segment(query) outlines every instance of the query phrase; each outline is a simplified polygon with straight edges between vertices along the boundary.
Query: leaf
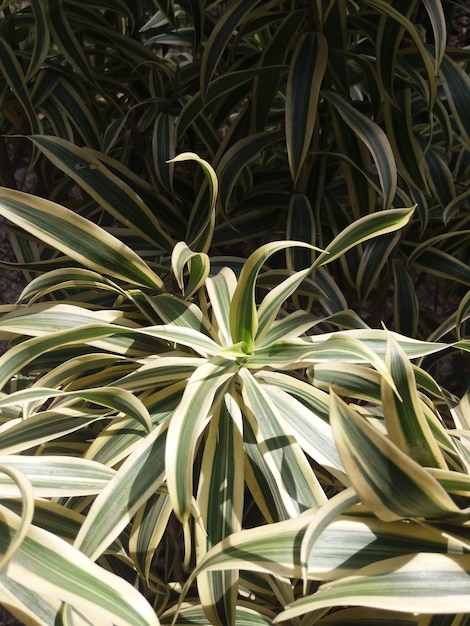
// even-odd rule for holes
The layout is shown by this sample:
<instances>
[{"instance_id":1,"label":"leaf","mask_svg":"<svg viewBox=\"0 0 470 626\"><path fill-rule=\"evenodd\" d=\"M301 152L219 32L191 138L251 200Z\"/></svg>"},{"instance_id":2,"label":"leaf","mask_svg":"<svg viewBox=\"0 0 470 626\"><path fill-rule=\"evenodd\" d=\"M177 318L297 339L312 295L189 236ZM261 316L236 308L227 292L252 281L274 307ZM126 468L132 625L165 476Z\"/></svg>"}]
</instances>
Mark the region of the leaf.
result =
<instances>
[{"instance_id":1,"label":"leaf","mask_svg":"<svg viewBox=\"0 0 470 626\"><path fill-rule=\"evenodd\" d=\"M188 380L182 399L171 419L168 432L168 442L165 453L165 461L168 489L175 513L183 524L187 523L191 509L193 461L198 438L212 409L215 394L219 393L238 369L238 364L232 360L228 360L218 356L197 368ZM184 457L185 463L180 462Z\"/></svg>"},{"instance_id":2,"label":"leaf","mask_svg":"<svg viewBox=\"0 0 470 626\"><path fill-rule=\"evenodd\" d=\"M386 381L382 379L381 391L385 425L390 439L404 452L422 466L429 467L448 468L425 416L422 404L419 398L412 366L405 354L393 337L389 335L387 353L385 359L386 364L393 378L399 396L391 389Z\"/></svg>"},{"instance_id":3,"label":"leaf","mask_svg":"<svg viewBox=\"0 0 470 626\"><path fill-rule=\"evenodd\" d=\"M293 376L279 372L260 371L254 376L266 390L286 424L286 430L292 434L305 452L318 464L325 470L332 473L342 482L346 481L344 469L335 444L331 428L328 422L328 410L329 398L328 394Z\"/></svg>"},{"instance_id":4,"label":"leaf","mask_svg":"<svg viewBox=\"0 0 470 626\"><path fill-rule=\"evenodd\" d=\"M99 227L73 212L53 202L15 190L3 188L0 192L0 213L9 220L90 269L143 287L160 290L163 284L161 280L137 254L117 239Z\"/></svg>"},{"instance_id":5,"label":"leaf","mask_svg":"<svg viewBox=\"0 0 470 626\"><path fill-rule=\"evenodd\" d=\"M55 166L66 173L74 180L106 211L124 225L139 233L145 240L169 250L173 247L174 241L165 231L161 223L140 196L145 194L146 200L150 202L149 191L143 182L138 188L136 177L132 177L122 166L116 172L113 160L90 148L81 148L61 138L42 135L36 135L29 138ZM152 206L155 202L155 197L151 197Z\"/></svg>"},{"instance_id":6,"label":"leaf","mask_svg":"<svg viewBox=\"0 0 470 626\"><path fill-rule=\"evenodd\" d=\"M86 616L98 620L105 619L119 626L158 626L159 621L152 608L141 594L126 581L101 568L66 542L44 530L31 526L22 542L10 559L6 571L8 578L25 586L44 596L56 598L71 604ZM8 549L11 539L19 524L19 517L2 506L0 518L0 554L5 554Z\"/></svg>"},{"instance_id":7,"label":"leaf","mask_svg":"<svg viewBox=\"0 0 470 626\"><path fill-rule=\"evenodd\" d=\"M14 52L7 42L3 36L0 40L0 69L3 76L15 96L23 108L28 119L32 134L42 132L42 125L36 113L29 93L26 88L26 82L22 68Z\"/></svg>"},{"instance_id":8,"label":"leaf","mask_svg":"<svg viewBox=\"0 0 470 626\"><path fill-rule=\"evenodd\" d=\"M9 394L6 398L0 399L0 410L3 406L16 405L25 405L30 402L36 402L41 401L41 404L49 399L58 397L79 398L94 403L111 408L119 412L123 412L127 416L131 417L144 426L149 433L152 429L152 424L147 410L141 401L131 393L123 389L103 386L97 389L87 389L71 391L67 392L50 388L35 387Z\"/></svg>"},{"instance_id":9,"label":"leaf","mask_svg":"<svg viewBox=\"0 0 470 626\"><path fill-rule=\"evenodd\" d=\"M292 180L295 185L304 162L311 142L316 121L319 96L322 80L326 69L328 57L328 45L327 40L321 32L307 32L302 34L298 41L290 64L286 97L286 138L289 164Z\"/></svg>"},{"instance_id":10,"label":"leaf","mask_svg":"<svg viewBox=\"0 0 470 626\"><path fill-rule=\"evenodd\" d=\"M359 570L355 576L321 586L316 594L297 600L274 620L275 623L291 620L306 613L323 608L347 604L351 605L396 610L418 613L448 614L450 606L453 613L468 613L470 609L469 593L470 589L469 575L470 567L470 557L466 555L453 555L421 553L414 555L387 559Z\"/></svg>"},{"instance_id":11,"label":"leaf","mask_svg":"<svg viewBox=\"0 0 470 626\"><path fill-rule=\"evenodd\" d=\"M315 581L342 581L346 577L352 577L365 566L374 567L392 556L410 560L417 552L444 555L448 550L448 540L436 529L418 524L399 521L385 524L370 513L363 511L356 516L340 516L326 527L313 544L308 564L308 579ZM301 546L309 525L314 523L319 512L315 509L293 519L274 523L234 533L212 548L192 573L187 584L202 571L236 569L261 572L279 577L298 579L302 577Z\"/></svg>"},{"instance_id":12,"label":"leaf","mask_svg":"<svg viewBox=\"0 0 470 626\"><path fill-rule=\"evenodd\" d=\"M204 171L209 189L208 207L204 211L202 215L200 209L197 214L192 212L187 229L188 235L191 233L191 240L188 247L199 252L207 252L212 240L213 232L215 224L215 209L218 193L218 181L216 173L210 164L196 154L191 152L183 152L168 162L171 163L193 160L200 164ZM193 222L197 222L197 228L195 228ZM204 192L204 185L201 191ZM196 207L198 205L196 200Z\"/></svg>"},{"instance_id":13,"label":"leaf","mask_svg":"<svg viewBox=\"0 0 470 626\"><path fill-rule=\"evenodd\" d=\"M259 0L241 0L230 5L226 9L217 21L206 43L201 61L201 69L200 73L201 85L201 94L205 97L210 82L219 61L234 32L237 28L253 10L259 2Z\"/></svg>"},{"instance_id":14,"label":"leaf","mask_svg":"<svg viewBox=\"0 0 470 626\"><path fill-rule=\"evenodd\" d=\"M269 388L263 387L246 368L242 368L239 373L242 384L242 395L245 407L246 418L250 421L259 451L263 456L276 484L271 487L271 497L282 502L285 510L291 517L295 517L308 508L314 507L326 501L326 496L317 478L311 469L303 452L291 432L290 428L286 428L282 416L277 410L273 401L269 396Z\"/></svg>"},{"instance_id":15,"label":"leaf","mask_svg":"<svg viewBox=\"0 0 470 626\"><path fill-rule=\"evenodd\" d=\"M126 526L135 513L162 484L165 477L164 452L167 439L167 423L164 423L143 439L133 451L94 501L84 521L74 542L74 546L94 561L100 556Z\"/></svg>"},{"instance_id":16,"label":"leaf","mask_svg":"<svg viewBox=\"0 0 470 626\"><path fill-rule=\"evenodd\" d=\"M189 299L204 283L209 273L210 267L210 262L208 256L204 253L193 252L184 242L180 242L173 248L172 257L172 269L179 286L185 297ZM187 265L189 268L189 279L186 288L184 282L184 270Z\"/></svg>"},{"instance_id":17,"label":"leaf","mask_svg":"<svg viewBox=\"0 0 470 626\"><path fill-rule=\"evenodd\" d=\"M225 151L217 166L220 182L220 201L223 211L226 212L229 204L230 196L243 168L247 166L261 151L282 139L283 133L276 130L271 130L260 133L253 134L246 138L241 139Z\"/></svg>"},{"instance_id":18,"label":"leaf","mask_svg":"<svg viewBox=\"0 0 470 626\"><path fill-rule=\"evenodd\" d=\"M354 246L367 240L384 234L393 232L405 226L409 221L414 213L415 207L404 209L393 209L382 211L359 218L337 235L333 240L315 260L313 267L317 267L331 262L339 257Z\"/></svg>"},{"instance_id":19,"label":"leaf","mask_svg":"<svg viewBox=\"0 0 470 626\"><path fill-rule=\"evenodd\" d=\"M453 115L453 119L458 126L463 139L468 146L470 139L470 117L466 103L468 100L470 92L470 79L467 72L447 55L444 55L440 66L440 75L449 106Z\"/></svg>"},{"instance_id":20,"label":"leaf","mask_svg":"<svg viewBox=\"0 0 470 626\"><path fill-rule=\"evenodd\" d=\"M209 277L206 281L206 287L212 307L213 314L218 330L220 342L223 347L228 347L232 344L230 330L230 322L229 318L230 304L237 285L237 281L235 275L231 269L224 267L214 276Z\"/></svg>"},{"instance_id":21,"label":"leaf","mask_svg":"<svg viewBox=\"0 0 470 626\"><path fill-rule=\"evenodd\" d=\"M33 487L35 496L40 497L91 495L99 493L107 484L115 474L114 470L94 461L77 458L47 455L40 457L13 455L0 455L0 466L7 470L21 472L30 482ZM0 492L3 497L18 496L18 491L15 481L4 474L0 474Z\"/></svg>"},{"instance_id":22,"label":"leaf","mask_svg":"<svg viewBox=\"0 0 470 626\"><path fill-rule=\"evenodd\" d=\"M380 127L355 109L354 107L338 94L328 91L322 91L322 94L328 102L334 106L343 119L357 135L367 146L375 162L380 181L384 199L384 207L387 208L392 204L396 191L397 183L397 172L393 152L387 137Z\"/></svg>"},{"instance_id":23,"label":"leaf","mask_svg":"<svg viewBox=\"0 0 470 626\"><path fill-rule=\"evenodd\" d=\"M55 43L76 72L81 76L94 84L95 80L94 74L85 54L84 48L77 38L71 26L61 0L49 0L46 5L47 19L51 33Z\"/></svg>"},{"instance_id":24,"label":"leaf","mask_svg":"<svg viewBox=\"0 0 470 626\"><path fill-rule=\"evenodd\" d=\"M367 420L332 393L331 398L331 423L338 450L348 474L363 503L370 507L379 518L385 521L391 521L403 518L440 518L458 515L460 511L447 493L431 475L370 424Z\"/></svg>"},{"instance_id":25,"label":"leaf","mask_svg":"<svg viewBox=\"0 0 470 626\"><path fill-rule=\"evenodd\" d=\"M417 295L411 278L397 259L393 259L394 291L393 310L394 308L394 319L393 324L396 331L402 334L410 336L417 336L418 325L419 321L419 304Z\"/></svg>"},{"instance_id":26,"label":"leaf","mask_svg":"<svg viewBox=\"0 0 470 626\"><path fill-rule=\"evenodd\" d=\"M286 241L265 244L252 253L242 268L233 297L230 309L230 327L233 344L242 342L243 350L249 355L253 350L255 337L258 327L258 319L256 311L255 288L257 277L265 261L273 254L288 247L300 246L311 247L307 243Z\"/></svg>"},{"instance_id":27,"label":"leaf","mask_svg":"<svg viewBox=\"0 0 470 626\"><path fill-rule=\"evenodd\" d=\"M211 420L205 445L199 480L197 501L204 528L198 523L196 528L197 561L204 557L208 549L229 535L240 530L243 513L244 485L244 461L241 412L233 397L227 392L220 409ZM233 570L229 572L203 572L197 578L199 597L211 624L225 625L235 623L238 585L238 572Z\"/></svg>"},{"instance_id":28,"label":"leaf","mask_svg":"<svg viewBox=\"0 0 470 626\"><path fill-rule=\"evenodd\" d=\"M49 51L50 41L50 32L47 17L47 11L44 3L32 3L31 8L34 14L35 34L33 39L34 43L28 68L25 77L25 83L32 79L39 71L47 57Z\"/></svg>"}]
</instances>

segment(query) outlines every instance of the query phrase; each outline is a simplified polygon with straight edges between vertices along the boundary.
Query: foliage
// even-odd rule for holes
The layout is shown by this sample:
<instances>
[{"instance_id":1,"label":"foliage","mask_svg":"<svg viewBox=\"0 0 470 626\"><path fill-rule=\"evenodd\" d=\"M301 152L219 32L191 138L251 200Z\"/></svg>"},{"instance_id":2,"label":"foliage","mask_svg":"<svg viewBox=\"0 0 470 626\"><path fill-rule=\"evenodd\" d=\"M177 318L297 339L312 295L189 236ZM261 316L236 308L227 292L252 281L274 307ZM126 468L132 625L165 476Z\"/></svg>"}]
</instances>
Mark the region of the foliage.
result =
<instances>
[{"instance_id":1,"label":"foliage","mask_svg":"<svg viewBox=\"0 0 470 626\"><path fill-rule=\"evenodd\" d=\"M2 74L2 130L11 153L30 145L36 196L5 187L0 192L0 212L13 226L18 265L30 279L17 304L0 308L0 337L11 344L0 360L1 602L27 624L272 624L433 624L434 615L452 611L449 623L464 623L470 610L468 517L470 404L468 393L456 395L439 383L441 355L470 350L465 334L470 312L468 254L468 99L467 51L445 48L445 24L439 0L338 2L294 3L239 1L224 7L198 2L30 2L19 10L4 1L0 35ZM419 284L435 276L449 311L418 304ZM3 156L2 179L7 182L14 164ZM414 24L422 6L430 28ZM392 291L393 312L385 307Z\"/></svg>"},{"instance_id":2,"label":"foliage","mask_svg":"<svg viewBox=\"0 0 470 626\"><path fill-rule=\"evenodd\" d=\"M301 240L321 248L354 220L382 208L418 205L418 211L407 229L356 248L331 265L321 285L323 301L331 313L352 306L375 327L382 321L399 332L423 338L448 332L447 318L451 317L470 284L468 264L469 97L468 50L446 47L446 26L440 0L338 2L292 3L239 1L225 5L197 2L77 2L57 0L27 4L20 12L9 9L0 25L2 61L2 134L12 136L8 144L13 154L24 155L29 136L35 175L30 174L27 190L57 201L104 226L151 261L168 257L177 241L186 241L192 250L246 256L274 237ZM213 165L221 183L214 223L200 169L165 161L190 150ZM52 251L19 238L15 244L19 258L26 262L50 260ZM312 252L288 249L285 263L293 270L303 268ZM3 158L0 167L3 180L12 180L14 164ZM119 178L123 194L118 198L109 195L108 181ZM301 306L309 311L314 303L308 299Z\"/></svg>"}]
</instances>

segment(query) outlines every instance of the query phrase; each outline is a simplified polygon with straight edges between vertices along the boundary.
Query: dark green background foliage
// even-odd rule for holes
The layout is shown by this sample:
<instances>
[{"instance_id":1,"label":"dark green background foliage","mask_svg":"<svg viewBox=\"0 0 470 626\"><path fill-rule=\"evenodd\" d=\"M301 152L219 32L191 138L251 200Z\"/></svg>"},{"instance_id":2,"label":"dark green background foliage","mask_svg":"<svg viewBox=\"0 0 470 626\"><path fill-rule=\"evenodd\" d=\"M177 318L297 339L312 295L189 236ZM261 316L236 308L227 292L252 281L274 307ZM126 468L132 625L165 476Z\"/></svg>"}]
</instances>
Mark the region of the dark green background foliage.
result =
<instances>
[{"instance_id":1,"label":"dark green background foliage","mask_svg":"<svg viewBox=\"0 0 470 626\"><path fill-rule=\"evenodd\" d=\"M60 153L52 164L44 147L12 136L0 167L4 184L13 184L13 171L33 160L26 189L64 203L116 232L154 261L168 253L172 241L184 240L220 254L247 255L263 242L287 236L324 246L354 219L380 209L418 204L415 220L404 233L383 238L348 253L321 278L323 307L333 312L347 305L361 309L373 326L383 321L399 331L427 338L456 307L469 285L468 230L469 135L467 49L446 46L445 22L440 2L248 2L215 3L77 2L26 3L20 11L7 6L1 23L2 103L1 131L5 135L53 134L90 150L135 190L158 219L167 237L148 232L145 244L120 215L109 215L73 181ZM215 233L209 243L204 228L207 201L199 169L186 165L167 166L167 159L183 151L193 151L213 165L221 179ZM453 15L450 43L463 42L466 11L446 2L446 12ZM299 268L308 261L305 252L287 254L288 267ZM99 185L90 171L89 185ZM310 308L312 301L303 299L302 306Z\"/></svg>"}]
</instances>

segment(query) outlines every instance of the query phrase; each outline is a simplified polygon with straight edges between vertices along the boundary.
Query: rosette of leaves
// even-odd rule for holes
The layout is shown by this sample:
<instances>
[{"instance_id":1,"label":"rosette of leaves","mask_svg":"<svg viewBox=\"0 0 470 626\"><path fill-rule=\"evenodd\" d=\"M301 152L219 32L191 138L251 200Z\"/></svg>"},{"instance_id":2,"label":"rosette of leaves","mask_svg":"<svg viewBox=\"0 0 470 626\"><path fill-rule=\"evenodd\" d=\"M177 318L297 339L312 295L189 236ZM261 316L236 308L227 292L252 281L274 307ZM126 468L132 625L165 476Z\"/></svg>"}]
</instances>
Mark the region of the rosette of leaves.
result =
<instances>
[{"instance_id":1,"label":"rosette of leaves","mask_svg":"<svg viewBox=\"0 0 470 626\"><path fill-rule=\"evenodd\" d=\"M10 339L10 349L0 358L1 430L3 596L11 611L32 623L52 624L60 612L69 620L100 619L102 624L183 623L270 623L288 604L295 608L301 591L295 579L311 580L310 564L318 535L358 500L363 501L365 521L358 534L345 533L347 544L332 545L315 567L345 573L410 553L410 525L394 526L375 550L371 518L435 520L461 545L460 526L453 530L447 519L465 515L445 490L466 496L465 439L451 437L433 403L447 399L424 370L413 370L408 360L441 351L447 344L422 342L370 329L350 310L317 317L296 307L290 296L320 297L315 280L324 266L361 243L405 227L414 209L393 209L363 217L333 239L323 252L290 240L260 246L244 263L236 259L214 259L179 242L173 249L170 269L151 265L109 232L53 202L4 188L0 194L0 212L9 220L67 257L67 267L45 270L27 285L18 304L1 308L0 336ZM367 461L375 468L379 460L407 477L419 498L418 503L393 499L368 464L361 474L351 452L366 435ZM317 255L302 271L273 269L266 265L273 254L297 246ZM238 549L246 531L270 538L271 555L257 556L261 548ZM420 431L400 433L400 399L407 413L416 409ZM422 551L447 554L447 542L425 536ZM218 182L209 165L204 164L214 202ZM226 569L210 569L213 550ZM395 435L393 444L385 444L384 427ZM431 466L412 480L420 463ZM278 551L281 544L288 547L290 561ZM459 416L462 430L466 409L463 403ZM419 478L430 475L421 491ZM226 550L233 538L236 554ZM349 604L346 593L336 604ZM447 572L440 560L434 568ZM351 407L335 397L352 400Z\"/></svg>"}]
</instances>

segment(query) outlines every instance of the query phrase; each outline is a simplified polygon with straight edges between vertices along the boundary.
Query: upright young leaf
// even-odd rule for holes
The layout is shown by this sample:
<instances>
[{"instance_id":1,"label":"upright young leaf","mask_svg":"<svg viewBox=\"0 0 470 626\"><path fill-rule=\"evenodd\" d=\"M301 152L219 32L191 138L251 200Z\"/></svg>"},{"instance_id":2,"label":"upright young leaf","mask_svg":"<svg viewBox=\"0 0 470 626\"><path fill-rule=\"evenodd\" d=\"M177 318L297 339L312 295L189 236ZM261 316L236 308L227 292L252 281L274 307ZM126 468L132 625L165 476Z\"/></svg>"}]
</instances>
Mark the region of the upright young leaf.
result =
<instances>
[{"instance_id":1,"label":"upright young leaf","mask_svg":"<svg viewBox=\"0 0 470 626\"><path fill-rule=\"evenodd\" d=\"M300 246L311 247L307 243L288 241L268 243L262 246L251 255L245 263L240 274L237 286L235 290L230 308L230 327L233 344L243 342L246 353L250 354L253 350L256 333L258 329L258 318L256 310L255 289L257 277L265 261L273 254L288 247Z\"/></svg>"}]
</instances>

